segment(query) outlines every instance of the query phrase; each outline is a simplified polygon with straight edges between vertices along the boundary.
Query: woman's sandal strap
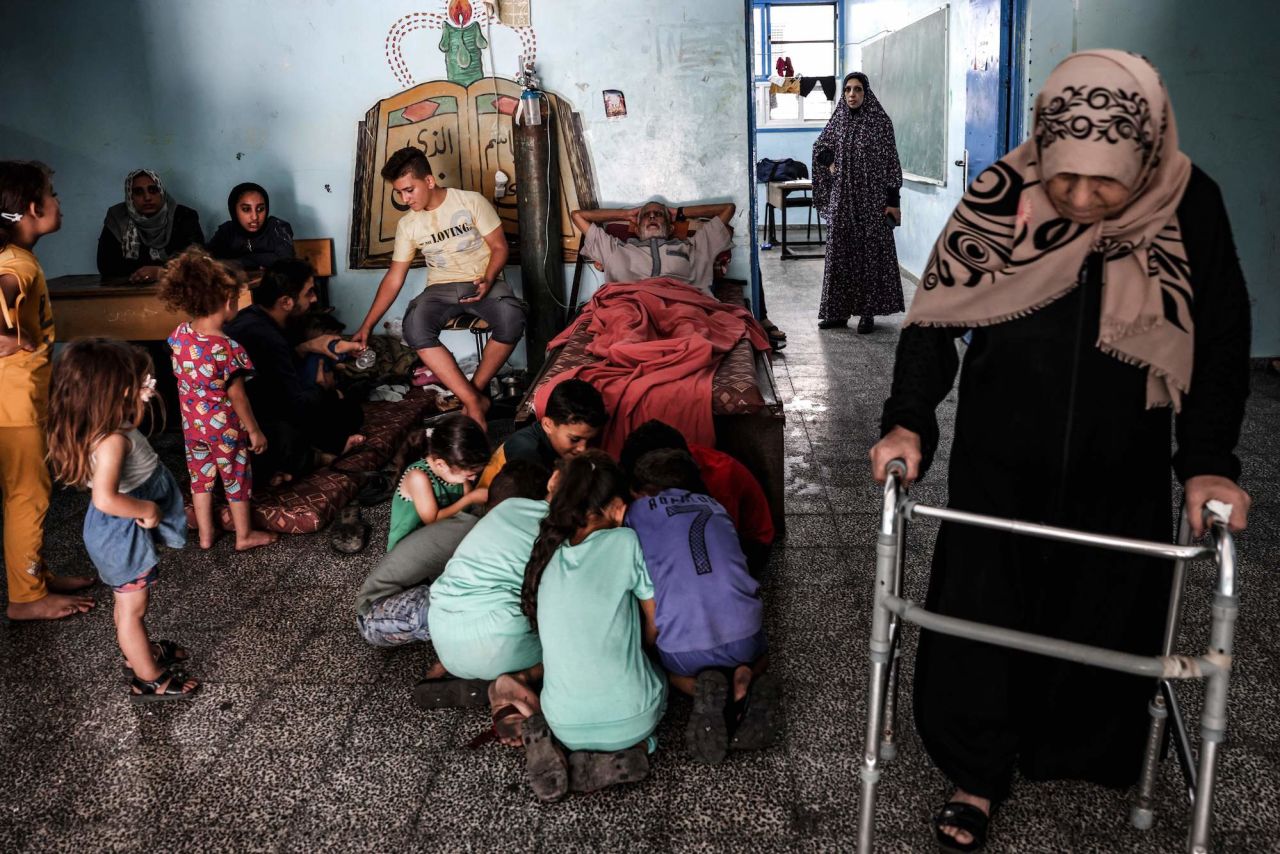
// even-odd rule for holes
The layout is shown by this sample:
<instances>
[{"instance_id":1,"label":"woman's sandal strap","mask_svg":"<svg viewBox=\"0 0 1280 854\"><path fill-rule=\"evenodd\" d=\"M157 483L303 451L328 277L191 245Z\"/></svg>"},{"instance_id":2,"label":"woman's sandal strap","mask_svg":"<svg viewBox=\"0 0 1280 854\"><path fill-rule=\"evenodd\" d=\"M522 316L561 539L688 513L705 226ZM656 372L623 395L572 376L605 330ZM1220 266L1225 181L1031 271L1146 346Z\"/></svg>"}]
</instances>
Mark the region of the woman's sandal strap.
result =
<instances>
[{"instance_id":1,"label":"woman's sandal strap","mask_svg":"<svg viewBox=\"0 0 1280 854\"><path fill-rule=\"evenodd\" d=\"M985 845L990 819L989 815L971 803L952 801L945 804L934 818L934 822L940 842L959 851L976 851ZM945 827L969 833L973 839L968 843L962 843L943 831Z\"/></svg>"},{"instance_id":2,"label":"woman's sandal strap","mask_svg":"<svg viewBox=\"0 0 1280 854\"><path fill-rule=\"evenodd\" d=\"M132 681L132 687L138 689L135 693L142 696L151 695L168 696L186 694L191 692L184 690L185 684L183 677L167 669L162 671L155 680L143 680L135 676ZM165 685L162 691L160 685Z\"/></svg>"}]
</instances>

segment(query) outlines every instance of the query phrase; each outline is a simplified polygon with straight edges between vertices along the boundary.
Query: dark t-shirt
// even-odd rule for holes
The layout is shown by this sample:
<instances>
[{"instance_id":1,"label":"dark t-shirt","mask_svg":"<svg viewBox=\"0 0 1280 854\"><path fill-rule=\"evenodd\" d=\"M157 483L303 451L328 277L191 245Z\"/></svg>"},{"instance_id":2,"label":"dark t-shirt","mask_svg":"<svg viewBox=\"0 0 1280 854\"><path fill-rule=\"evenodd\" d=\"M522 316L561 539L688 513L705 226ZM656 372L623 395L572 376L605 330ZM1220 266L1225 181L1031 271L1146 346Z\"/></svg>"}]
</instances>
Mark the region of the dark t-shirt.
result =
<instances>
[{"instance_id":1,"label":"dark t-shirt","mask_svg":"<svg viewBox=\"0 0 1280 854\"><path fill-rule=\"evenodd\" d=\"M255 304L242 309L233 320L224 327L224 332L238 342L248 353L258 371L257 377L249 389L250 401L255 413L280 417L288 413L298 413L318 402L319 388L304 388L298 369L292 344L286 333L261 306Z\"/></svg>"}]
</instances>

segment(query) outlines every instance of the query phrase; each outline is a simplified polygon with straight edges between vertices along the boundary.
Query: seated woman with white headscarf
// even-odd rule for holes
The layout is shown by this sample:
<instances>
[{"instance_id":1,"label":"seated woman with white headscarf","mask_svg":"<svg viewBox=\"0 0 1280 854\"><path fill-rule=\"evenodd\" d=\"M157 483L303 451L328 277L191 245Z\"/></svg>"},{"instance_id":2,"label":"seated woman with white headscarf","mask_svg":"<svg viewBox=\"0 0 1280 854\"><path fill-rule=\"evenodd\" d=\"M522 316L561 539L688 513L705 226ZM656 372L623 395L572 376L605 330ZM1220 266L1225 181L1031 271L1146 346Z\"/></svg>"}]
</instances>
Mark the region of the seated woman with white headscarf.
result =
<instances>
[{"instance_id":1,"label":"seated woman with white headscarf","mask_svg":"<svg viewBox=\"0 0 1280 854\"><path fill-rule=\"evenodd\" d=\"M140 169L130 172L125 181L125 201L109 207L98 243L97 262L99 273L105 277L129 277L132 282L153 282L159 279L161 269L168 259L192 245L204 246L204 238L197 212L176 202L165 190L159 175L154 171Z\"/></svg>"}]
</instances>

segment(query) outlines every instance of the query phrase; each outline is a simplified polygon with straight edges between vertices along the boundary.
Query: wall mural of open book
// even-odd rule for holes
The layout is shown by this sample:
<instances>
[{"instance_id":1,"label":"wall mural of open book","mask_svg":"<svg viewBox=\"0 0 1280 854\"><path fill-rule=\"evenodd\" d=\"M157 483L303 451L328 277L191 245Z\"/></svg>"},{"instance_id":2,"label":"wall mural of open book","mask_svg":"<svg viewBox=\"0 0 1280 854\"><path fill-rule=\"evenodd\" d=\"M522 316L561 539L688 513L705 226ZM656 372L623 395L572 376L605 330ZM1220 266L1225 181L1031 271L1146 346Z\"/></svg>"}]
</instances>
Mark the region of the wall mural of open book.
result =
<instances>
[{"instance_id":1,"label":"wall mural of open book","mask_svg":"<svg viewBox=\"0 0 1280 854\"><path fill-rule=\"evenodd\" d=\"M355 269L385 268L389 266L397 223L407 208L392 198L390 185L378 173L390 153L408 144L420 148L427 154L437 181L447 187L477 191L493 201L514 254L519 244L520 225L517 213L515 184L521 179L515 168L512 134L513 118L522 89L507 78L483 77L466 86L447 80L422 83L376 103L359 125L349 266ZM598 207L597 196L580 116L566 100L547 92L554 117L560 180L560 214L565 262L575 261L581 236L568 216L572 210ZM495 200L495 173L500 169L514 180L504 196ZM421 265L420 255L413 264Z\"/></svg>"}]
</instances>

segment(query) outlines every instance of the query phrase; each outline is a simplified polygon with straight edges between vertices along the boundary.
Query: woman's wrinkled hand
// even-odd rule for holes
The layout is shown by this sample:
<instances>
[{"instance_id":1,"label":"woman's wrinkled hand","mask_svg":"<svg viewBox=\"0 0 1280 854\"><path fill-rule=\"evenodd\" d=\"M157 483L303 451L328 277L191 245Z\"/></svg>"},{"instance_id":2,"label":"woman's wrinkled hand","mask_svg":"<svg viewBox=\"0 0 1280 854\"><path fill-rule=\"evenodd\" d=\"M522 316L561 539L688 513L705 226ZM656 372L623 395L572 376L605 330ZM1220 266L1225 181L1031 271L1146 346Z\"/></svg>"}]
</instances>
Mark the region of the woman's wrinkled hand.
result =
<instances>
[{"instance_id":1,"label":"woman's wrinkled hand","mask_svg":"<svg viewBox=\"0 0 1280 854\"><path fill-rule=\"evenodd\" d=\"M1236 533L1243 531L1247 525L1247 517L1251 504L1251 498L1238 484L1226 477L1215 475L1200 475L1189 478L1184 485L1186 510L1193 534L1197 537L1201 536L1205 530L1203 516L1206 503L1211 500L1217 500L1232 506L1228 529Z\"/></svg>"},{"instance_id":2,"label":"woman's wrinkled hand","mask_svg":"<svg viewBox=\"0 0 1280 854\"><path fill-rule=\"evenodd\" d=\"M887 474L887 466L892 460L900 458L905 461L907 469L905 479L906 484L912 483L918 476L922 459L921 440L919 434L898 425L890 431L870 449L870 455L873 478L880 483L886 482Z\"/></svg>"},{"instance_id":3,"label":"woman's wrinkled hand","mask_svg":"<svg viewBox=\"0 0 1280 854\"><path fill-rule=\"evenodd\" d=\"M901 209L898 207L886 207L883 212L888 216L892 218L897 225L901 225Z\"/></svg>"}]
</instances>

